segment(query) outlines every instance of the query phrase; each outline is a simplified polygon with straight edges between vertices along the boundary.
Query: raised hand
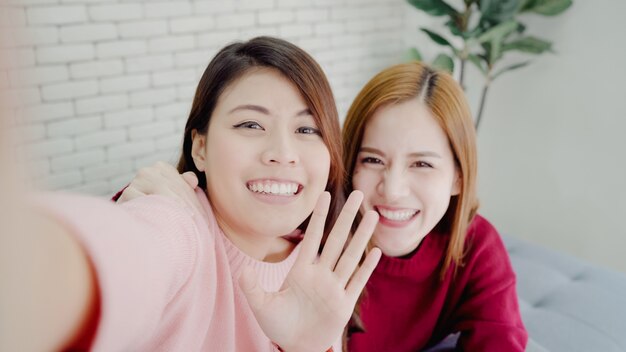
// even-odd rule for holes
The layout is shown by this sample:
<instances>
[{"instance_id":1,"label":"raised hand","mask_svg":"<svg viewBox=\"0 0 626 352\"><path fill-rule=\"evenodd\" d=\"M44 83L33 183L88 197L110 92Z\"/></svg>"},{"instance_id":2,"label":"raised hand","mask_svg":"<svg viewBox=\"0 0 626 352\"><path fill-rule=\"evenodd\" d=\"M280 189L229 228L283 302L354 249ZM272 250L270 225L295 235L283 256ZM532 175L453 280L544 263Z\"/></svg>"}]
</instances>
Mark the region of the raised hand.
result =
<instances>
[{"instance_id":1,"label":"raised hand","mask_svg":"<svg viewBox=\"0 0 626 352\"><path fill-rule=\"evenodd\" d=\"M133 199L139 197L151 194L156 194L165 196L181 202L186 205L202 209L194 192L198 184L198 180L196 176L193 172L188 172L181 174L170 164L163 162L158 162L151 166L140 169L135 177L124 191L118 200L119 204Z\"/></svg>"},{"instance_id":2,"label":"raised hand","mask_svg":"<svg viewBox=\"0 0 626 352\"><path fill-rule=\"evenodd\" d=\"M357 267L378 220L378 214L373 211L367 212L364 216L348 246L344 249L354 219L364 195L357 190L350 195L327 240L322 253L318 259L318 252L330 201L330 195L326 192L320 197L311 218L303 240L299 255L279 292L267 293L257 283L253 269L246 267L240 278L240 285L261 327L268 337L285 351L310 351L319 352L326 351L341 335L350 318L359 295L382 255L378 247L369 251L362 265Z\"/></svg>"}]
</instances>

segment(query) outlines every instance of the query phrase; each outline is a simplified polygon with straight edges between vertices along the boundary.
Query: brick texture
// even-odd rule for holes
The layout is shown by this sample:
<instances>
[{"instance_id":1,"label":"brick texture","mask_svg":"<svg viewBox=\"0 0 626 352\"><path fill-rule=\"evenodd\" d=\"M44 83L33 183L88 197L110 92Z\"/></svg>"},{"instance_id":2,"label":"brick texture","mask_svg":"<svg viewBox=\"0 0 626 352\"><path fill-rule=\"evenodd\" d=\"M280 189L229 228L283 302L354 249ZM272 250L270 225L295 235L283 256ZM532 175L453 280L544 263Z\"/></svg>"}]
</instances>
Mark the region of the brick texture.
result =
<instances>
[{"instance_id":1,"label":"brick texture","mask_svg":"<svg viewBox=\"0 0 626 352\"><path fill-rule=\"evenodd\" d=\"M8 74L6 81L16 102L22 103L20 110L23 136L20 147L25 150L37 183L43 188L68 190L106 196L129 182L137 169L159 160L175 162L179 154L183 128L189 112L196 85L207 64L220 48L234 40L245 40L258 35L273 35L287 39L310 53L321 65L329 77L342 119L361 86L379 69L399 61L404 47L406 5L404 1L384 0L245 0L229 1L207 0L22 0L11 2L10 21L20 28L14 53L19 69Z\"/></svg>"}]
</instances>

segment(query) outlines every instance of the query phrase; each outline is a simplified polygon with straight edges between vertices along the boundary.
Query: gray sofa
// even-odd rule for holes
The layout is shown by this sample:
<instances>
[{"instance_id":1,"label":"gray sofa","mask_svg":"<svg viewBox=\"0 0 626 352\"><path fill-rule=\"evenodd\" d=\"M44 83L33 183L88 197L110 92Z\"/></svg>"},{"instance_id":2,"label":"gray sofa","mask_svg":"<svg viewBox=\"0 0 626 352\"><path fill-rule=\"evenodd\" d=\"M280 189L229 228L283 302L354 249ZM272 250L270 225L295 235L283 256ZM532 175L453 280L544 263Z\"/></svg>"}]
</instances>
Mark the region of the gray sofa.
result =
<instances>
[{"instance_id":1,"label":"gray sofa","mask_svg":"<svg viewBox=\"0 0 626 352\"><path fill-rule=\"evenodd\" d=\"M611 352L626 351L626 275L621 273L593 265L568 255L553 251L509 236L504 238L512 263L517 275L519 302L524 323L529 333L530 339L527 351L594 351Z\"/></svg>"},{"instance_id":2,"label":"gray sofa","mask_svg":"<svg viewBox=\"0 0 626 352\"><path fill-rule=\"evenodd\" d=\"M504 236L504 241L509 252L514 269L517 275L519 300L522 317L530 336L527 348L528 352L626 352L626 275L590 264L574 257L541 247L510 236ZM437 346L428 352L453 350L457 336L451 336Z\"/></svg>"}]
</instances>

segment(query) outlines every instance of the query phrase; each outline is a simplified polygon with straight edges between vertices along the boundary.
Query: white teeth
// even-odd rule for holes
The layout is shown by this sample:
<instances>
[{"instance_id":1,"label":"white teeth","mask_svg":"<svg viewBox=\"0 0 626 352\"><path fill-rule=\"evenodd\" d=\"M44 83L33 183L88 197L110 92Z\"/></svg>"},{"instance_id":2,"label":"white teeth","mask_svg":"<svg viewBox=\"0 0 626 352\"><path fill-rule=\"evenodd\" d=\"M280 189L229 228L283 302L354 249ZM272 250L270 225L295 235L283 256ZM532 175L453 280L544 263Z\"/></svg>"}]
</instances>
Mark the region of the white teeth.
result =
<instances>
[{"instance_id":1,"label":"white teeth","mask_svg":"<svg viewBox=\"0 0 626 352\"><path fill-rule=\"evenodd\" d=\"M384 217L390 220L399 221L404 221L409 219L414 216L417 212L416 210L408 210L392 211L384 209L378 209L378 212Z\"/></svg>"},{"instance_id":2,"label":"white teeth","mask_svg":"<svg viewBox=\"0 0 626 352\"><path fill-rule=\"evenodd\" d=\"M248 189L256 193L260 193L276 195L285 196L291 196L295 194L298 190L298 184L294 183L282 183L267 181L263 181L261 182L254 182L248 184Z\"/></svg>"}]
</instances>

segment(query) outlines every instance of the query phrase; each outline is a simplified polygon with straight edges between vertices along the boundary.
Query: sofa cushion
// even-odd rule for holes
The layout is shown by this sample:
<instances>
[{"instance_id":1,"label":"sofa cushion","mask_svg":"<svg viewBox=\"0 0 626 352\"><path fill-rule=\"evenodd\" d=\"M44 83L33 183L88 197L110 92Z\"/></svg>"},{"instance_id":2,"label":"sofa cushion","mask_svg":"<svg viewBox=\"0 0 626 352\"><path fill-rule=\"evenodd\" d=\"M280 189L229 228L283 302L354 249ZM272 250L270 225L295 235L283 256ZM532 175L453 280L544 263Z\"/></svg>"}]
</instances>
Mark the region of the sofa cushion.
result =
<instances>
[{"instance_id":1,"label":"sofa cushion","mask_svg":"<svg viewBox=\"0 0 626 352\"><path fill-rule=\"evenodd\" d=\"M504 241L517 276L517 287L522 317L531 339L528 350L565 351L626 351L626 275L609 269L601 268L571 256L541 247L510 236L503 236Z\"/></svg>"}]
</instances>

